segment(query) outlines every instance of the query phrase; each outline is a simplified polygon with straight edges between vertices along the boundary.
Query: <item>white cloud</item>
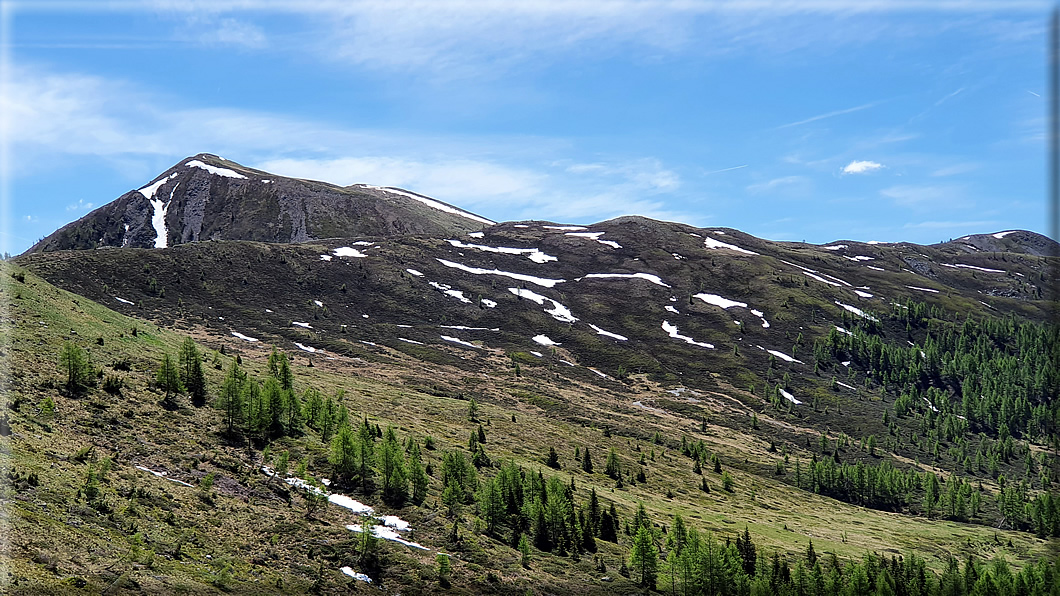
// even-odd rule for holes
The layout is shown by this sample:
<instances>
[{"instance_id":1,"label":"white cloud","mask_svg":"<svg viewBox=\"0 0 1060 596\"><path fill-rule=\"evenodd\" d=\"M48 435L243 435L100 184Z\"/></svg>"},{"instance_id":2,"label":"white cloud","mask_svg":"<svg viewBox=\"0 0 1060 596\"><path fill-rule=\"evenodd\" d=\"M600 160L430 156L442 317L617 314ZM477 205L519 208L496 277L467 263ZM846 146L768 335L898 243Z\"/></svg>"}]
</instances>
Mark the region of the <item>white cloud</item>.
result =
<instances>
[{"instance_id":1,"label":"white cloud","mask_svg":"<svg viewBox=\"0 0 1060 596\"><path fill-rule=\"evenodd\" d=\"M855 160L844 167L842 171L845 174L859 174L866 173L883 168L884 166L878 162L870 161L859 161Z\"/></svg>"},{"instance_id":2,"label":"white cloud","mask_svg":"<svg viewBox=\"0 0 1060 596\"><path fill-rule=\"evenodd\" d=\"M882 102L876 101L849 108L827 112L797 121L781 125L776 128L780 129L798 126L817 121L864 110L875 106Z\"/></svg>"},{"instance_id":3,"label":"white cloud","mask_svg":"<svg viewBox=\"0 0 1060 596\"><path fill-rule=\"evenodd\" d=\"M190 26L206 29L195 36L200 43L211 46L226 45L255 49L263 48L266 44L266 37L262 29L252 24L230 18L226 18L215 24L200 25L196 23Z\"/></svg>"},{"instance_id":4,"label":"white cloud","mask_svg":"<svg viewBox=\"0 0 1060 596\"><path fill-rule=\"evenodd\" d=\"M66 205L66 211L86 211L90 210L94 207L94 203L90 202L86 202L82 199L79 199L77 203L73 204Z\"/></svg>"}]
</instances>

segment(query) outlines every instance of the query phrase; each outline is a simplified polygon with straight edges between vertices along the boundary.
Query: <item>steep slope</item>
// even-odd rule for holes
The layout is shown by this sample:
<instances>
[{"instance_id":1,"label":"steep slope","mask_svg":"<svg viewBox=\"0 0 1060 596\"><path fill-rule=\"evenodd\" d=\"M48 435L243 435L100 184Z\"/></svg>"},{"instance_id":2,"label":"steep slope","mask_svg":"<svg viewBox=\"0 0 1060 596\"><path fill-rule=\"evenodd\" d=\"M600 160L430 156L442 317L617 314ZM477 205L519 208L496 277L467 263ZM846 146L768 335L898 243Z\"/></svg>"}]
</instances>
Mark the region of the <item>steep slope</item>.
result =
<instances>
[{"instance_id":1,"label":"steep slope","mask_svg":"<svg viewBox=\"0 0 1060 596\"><path fill-rule=\"evenodd\" d=\"M200 154L181 161L141 189L131 191L62 228L31 247L30 252L109 247L162 247L207 240L247 240L278 243L300 242L312 239L366 235L389 236L408 234L446 235L476 230L493 222L427 197L398 189L359 185L341 187L321 182L282 177L245 167L214 155Z\"/></svg>"}]
</instances>

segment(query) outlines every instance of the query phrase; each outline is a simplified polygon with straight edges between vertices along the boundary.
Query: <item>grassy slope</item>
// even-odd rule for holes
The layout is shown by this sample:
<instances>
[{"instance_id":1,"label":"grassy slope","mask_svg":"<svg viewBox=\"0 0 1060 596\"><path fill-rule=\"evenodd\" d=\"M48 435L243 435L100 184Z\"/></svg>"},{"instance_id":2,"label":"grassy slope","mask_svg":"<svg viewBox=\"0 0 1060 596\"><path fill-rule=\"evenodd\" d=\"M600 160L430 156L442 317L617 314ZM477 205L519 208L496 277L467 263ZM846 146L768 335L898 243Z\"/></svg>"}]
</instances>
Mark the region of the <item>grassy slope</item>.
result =
<instances>
[{"instance_id":1,"label":"grassy slope","mask_svg":"<svg viewBox=\"0 0 1060 596\"><path fill-rule=\"evenodd\" d=\"M116 592L199 592L219 585L254 593L305 591L317 580L325 592L340 592L351 582L336 569L357 563L351 534L342 527L353 518L337 506L307 521L302 498L255 472L261 452L221 443L217 411L185 407L169 413L158 405L162 396L148 385L163 350L174 354L182 335L124 316L26 274L25 284L13 280L5 263L2 276L5 300L10 300L11 375L5 382L13 435L3 439L10 469L38 474L39 487L13 481L4 486L3 499L10 516L10 590L16 593L96 593L113 585ZM681 512L694 526L729 538L748 524L761 552L801 552L811 536L818 552L834 552L841 558L859 557L865 550L917 552L938 568L945 554L1005 555L1015 561L1046 554L1050 545L1027 534L867 510L793 489L770 474L775 455L765 452L775 422L766 414L759 432L740 426L732 398L754 399L722 385L716 401L705 399L694 407L713 410L715 423L700 434L697 419L643 410L630 404L661 396L648 381L608 389L570 380L542 366L526 367L518 379L499 355L491 366L470 374L451 365L425 363L388 348L379 352L328 360L294 358L299 390L308 383L329 394L343 387L351 414L398 427L400 435L435 437L440 449L427 455L437 468L441 450L464 448L470 429L464 399L419 391L433 386L461 387L481 397L490 457L536 469L551 445L560 453L564 479L574 476L579 504L593 486L605 502L615 501L624 520L641 501L658 524ZM627 550L626 537L619 546L597 541L614 583L601 584L591 556L577 561L537 553L530 570L521 569L515 549L473 533L472 514L462 516L463 544L455 549L445 541L451 527L438 501L439 479L435 477L425 506L395 512L413 523L417 542L454 554L454 590L522 593L529 585L540 591L634 591L615 571ZM123 395L111 396L98 389L79 399L58 395L56 355L65 339L91 349L94 364L125 378ZM409 593L436 589L433 555L385 542L382 585ZM574 447L590 445L599 471L608 447L615 447L627 467L654 448L656 457L646 463L647 483L616 490L603 474L584 475L573 459ZM736 477L735 493L723 492L716 474L705 472L714 490L708 495L700 492L690 461L673 448L682 433L704 440ZM113 456L116 465L103 484L105 511L90 508L79 494L89 460ZM315 436L283 441L295 461L306 455L311 474L327 477L326 451ZM210 470L219 473L213 496L140 472L140 464L194 485ZM817 433L778 413L793 457L810 457L796 437ZM246 344L241 356L248 370L261 377L267 348ZM36 415L37 405L48 394L56 400L57 412L50 420ZM200 328L188 328L206 348L229 342ZM572 420L609 420L613 437ZM652 445L646 440L658 428L670 446ZM71 458L81 447L96 446L84 462ZM112 371L111 363L131 359L130 372ZM218 386L221 372L208 369L211 386ZM448 350L458 359L462 348ZM378 507L377 498L361 499Z\"/></svg>"}]
</instances>

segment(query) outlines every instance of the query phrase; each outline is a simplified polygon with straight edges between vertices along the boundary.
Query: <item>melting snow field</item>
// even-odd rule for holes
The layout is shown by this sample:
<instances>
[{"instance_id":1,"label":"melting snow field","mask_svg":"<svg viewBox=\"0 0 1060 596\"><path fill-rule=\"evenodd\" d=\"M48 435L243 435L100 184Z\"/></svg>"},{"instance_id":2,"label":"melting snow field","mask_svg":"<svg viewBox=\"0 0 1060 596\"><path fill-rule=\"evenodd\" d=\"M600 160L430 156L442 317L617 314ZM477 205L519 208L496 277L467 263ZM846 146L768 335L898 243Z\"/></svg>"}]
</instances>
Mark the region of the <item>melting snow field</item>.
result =
<instances>
[{"instance_id":1,"label":"melting snow field","mask_svg":"<svg viewBox=\"0 0 1060 596\"><path fill-rule=\"evenodd\" d=\"M594 278L622 278L643 279L660 286L670 288L671 286L662 281L657 275L637 272L639 273L626 274L618 273L591 273L577 279Z\"/></svg>"},{"instance_id":2,"label":"melting snow field","mask_svg":"<svg viewBox=\"0 0 1060 596\"><path fill-rule=\"evenodd\" d=\"M293 344L301 350L312 353L316 353L321 350L299 343L298 341Z\"/></svg>"},{"instance_id":3,"label":"melting snow field","mask_svg":"<svg viewBox=\"0 0 1060 596\"><path fill-rule=\"evenodd\" d=\"M873 257L866 256L862 256L854 256L852 257L848 256L844 256L845 259L857 262L857 261L861 261L874 260Z\"/></svg>"},{"instance_id":4,"label":"melting snow field","mask_svg":"<svg viewBox=\"0 0 1060 596\"><path fill-rule=\"evenodd\" d=\"M340 570L344 574L356 580L368 583L372 583L371 578L366 575L362 573L356 572L351 568L347 566L343 566Z\"/></svg>"},{"instance_id":5,"label":"melting snow field","mask_svg":"<svg viewBox=\"0 0 1060 596\"><path fill-rule=\"evenodd\" d=\"M840 326L835 326L835 329L842 333L852 336L854 335L853 333Z\"/></svg>"},{"instance_id":6,"label":"melting snow field","mask_svg":"<svg viewBox=\"0 0 1060 596\"><path fill-rule=\"evenodd\" d=\"M684 341L689 344L711 349L714 349L715 345L705 342L698 342L692 339L691 337L679 334L678 326L672 325L667 321L662 322L662 329L667 332L670 337Z\"/></svg>"},{"instance_id":7,"label":"melting snow field","mask_svg":"<svg viewBox=\"0 0 1060 596\"><path fill-rule=\"evenodd\" d=\"M162 200L148 199L153 208L152 225L156 232L154 248L167 248L168 242L168 231L165 222L165 218L168 211L168 203L164 204Z\"/></svg>"},{"instance_id":8,"label":"melting snow field","mask_svg":"<svg viewBox=\"0 0 1060 596\"><path fill-rule=\"evenodd\" d=\"M484 233L482 232L471 232L467 234L469 237L479 239L484 238Z\"/></svg>"},{"instance_id":9,"label":"melting snow field","mask_svg":"<svg viewBox=\"0 0 1060 596\"><path fill-rule=\"evenodd\" d=\"M1005 273L1005 270L1000 270L980 267L968 265L960 264L942 264L942 266L950 268L964 268L994 273Z\"/></svg>"},{"instance_id":10,"label":"melting snow field","mask_svg":"<svg viewBox=\"0 0 1060 596\"><path fill-rule=\"evenodd\" d=\"M848 384L838 381L836 381L837 384L844 387L854 391L858 390L856 388Z\"/></svg>"},{"instance_id":11,"label":"melting snow field","mask_svg":"<svg viewBox=\"0 0 1060 596\"><path fill-rule=\"evenodd\" d=\"M478 275L498 275L508 277L519 281L523 281L550 288L554 287L557 283L563 283L567 280L561 279L549 279L514 273L507 272L495 269L490 270L467 266L462 264L438 258L436 260L447 267L456 268L466 272Z\"/></svg>"},{"instance_id":12,"label":"melting snow field","mask_svg":"<svg viewBox=\"0 0 1060 596\"><path fill-rule=\"evenodd\" d=\"M247 177L232 170L227 168L222 168L205 164L204 162L197 160L192 160L184 164L186 167L197 167L203 169L212 174L227 177L239 179L247 179Z\"/></svg>"},{"instance_id":13,"label":"melting snow field","mask_svg":"<svg viewBox=\"0 0 1060 596\"><path fill-rule=\"evenodd\" d=\"M704 238L704 246L709 249L728 249L747 254L758 255L759 253L742 248L735 245L719 241L709 237Z\"/></svg>"},{"instance_id":14,"label":"melting snow field","mask_svg":"<svg viewBox=\"0 0 1060 596\"><path fill-rule=\"evenodd\" d=\"M400 341L412 344L419 345L426 345L422 342L421 342L414 340L401 337L396 338Z\"/></svg>"},{"instance_id":15,"label":"melting snow field","mask_svg":"<svg viewBox=\"0 0 1060 596\"><path fill-rule=\"evenodd\" d=\"M409 198L441 211L464 217L483 224L492 225L496 223L491 220L469 213L451 206L418 194L404 191L391 187L384 187L368 185L363 185L364 187L381 191Z\"/></svg>"},{"instance_id":16,"label":"melting snow field","mask_svg":"<svg viewBox=\"0 0 1060 596\"><path fill-rule=\"evenodd\" d=\"M606 331L593 324L588 325L600 335L623 341L629 340L624 336Z\"/></svg>"},{"instance_id":17,"label":"melting snow field","mask_svg":"<svg viewBox=\"0 0 1060 596\"><path fill-rule=\"evenodd\" d=\"M119 302L131 305L135 305L134 301L130 301L119 297L113 297Z\"/></svg>"},{"instance_id":18,"label":"melting snow field","mask_svg":"<svg viewBox=\"0 0 1060 596\"><path fill-rule=\"evenodd\" d=\"M838 244L840 245L824 246L820 247L826 250L834 251L837 250L846 249L848 246L844 244Z\"/></svg>"},{"instance_id":19,"label":"melting snow field","mask_svg":"<svg viewBox=\"0 0 1060 596\"><path fill-rule=\"evenodd\" d=\"M135 468L140 470L145 471L157 477L188 487L192 487L194 485L172 478L168 478L166 472L157 472L143 466L137 465L136 464Z\"/></svg>"},{"instance_id":20,"label":"melting snow field","mask_svg":"<svg viewBox=\"0 0 1060 596\"><path fill-rule=\"evenodd\" d=\"M545 335L541 334L536 336L531 339L537 343L546 346L557 346L562 344L555 342Z\"/></svg>"},{"instance_id":21,"label":"melting snow field","mask_svg":"<svg viewBox=\"0 0 1060 596\"><path fill-rule=\"evenodd\" d=\"M671 305L666 305L665 304L664 309L668 311L676 314L680 314L678 310L674 307Z\"/></svg>"},{"instance_id":22,"label":"melting snow field","mask_svg":"<svg viewBox=\"0 0 1060 596\"><path fill-rule=\"evenodd\" d=\"M751 309L752 314L758 317L762 320L762 328L769 328L770 324L768 322L765 318L763 312L759 310Z\"/></svg>"},{"instance_id":23,"label":"melting snow field","mask_svg":"<svg viewBox=\"0 0 1060 596\"><path fill-rule=\"evenodd\" d=\"M600 237L606 232L568 232L564 235L571 236L589 238L601 244L603 244L615 249L622 248L622 246L616 242L607 240L601 240Z\"/></svg>"},{"instance_id":24,"label":"melting snow field","mask_svg":"<svg viewBox=\"0 0 1060 596\"><path fill-rule=\"evenodd\" d=\"M177 176L176 172L168 177L163 178L143 188L138 190L143 196L149 200L153 198L158 189L170 180L171 180Z\"/></svg>"},{"instance_id":25,"label":"melting snow field","mask_svg":"<svg viewBox=\"0 0 1060 596\"><path fill-rule=\"evenodd\" d=\"M998 239L1002 239L1006 236L1019 230L1009 230L1011 231L1006 231L993 234L991 235L995 238Z\"/></svg>"},{"instance_id":26,"label":"melting snow field","mask_svg":"<svg viewBox=\"0 0 1060 596\"><path fill-rule=\"evenodd\" d=\"M880 271L887 271L884 269L879 267L868 265L867 266L868 268L873 270Z\"/></svg>"},{"instance_id":27,"label":"melting snow field","mask_svg":"<svg viewBox=\"0 0 1060 596\"><path fill-rule=\"evenodd\" d=\"M440 335L441 339L450 342L465 346L471 348L480 349L480 347L455 337L444 335Z\"/></svg>"},{"instance_id":28,"label":"melting snow field","mask_svg":"<svg viewBox=\"0 0 1060 596\"><path fill-rule=\"evenodd\" d=\"M448 295L456 298L461 302L470 304L471 300L465 297L462 291L451 289L451 286L432 281L428 284Z\"/></svg>"},{"instance_id":29,"label":"melting snow field","mask_svg":"<svg viewBox=\"0 0 1060 596\"><path fill-rule=\"evenodd\" d=\"M586 368L599 376L603 378L610 378L606 374L592 367L586 367Z\"/></svg>"},{"instance_id":30,"label":"melting snow field","mask_svg":"<svg viewBox=\"0 0 1060 596\"><path fill-rule=\"evenodd\" d=\"M309 329L313 328L310 324L303 322L292 321L291 325L298 326Z\"/></svg>"},{"instance_id":31,"label":"melting snow field","mask_svg":"<svg viewBox=\"0 0 1060 596\"><path fill-rule=\"evenodd\" d=\"M548 229L562 231L580 231L587 230L587 228L583 226L549 226L541 226L545 229Z\"/></svg>"},{"instance_id":32,"label":"melting snow field","mask_svg":"<svg viewBox=\"0 0 1060 596\"><path fill-rule=\"evenodd\" d=\"M459 248L468 248L482 251L502 254L525 255L533 262L541 264L558 260L556 257L546 254L535 248L524 248L494 247L476 244L463 243L457 240L450 239L446 241L453 246Z\"/></svg>"},{"instance_id":33,"label":"melting snow field","mask_svg":"<svg viewBox=\"0 0 1060 596\"><path fill-rule=\"evenodd\" d=\"M409 541L401 538L397 531L385 525L374 525L371 532L378 538L395 542L411 547L423 550L431 550L426 547L418 543ZM351 524L346 526L346 529L355 532L363 532L361 524Z\"/></svg>"},{"instance_id":34,"label":"melting snow field","mask_svg":"<svg viewBox=\"0 0 1060 596\"><path fill-rule=\"evenodd\" d=\"M741 302L727 299L718 295L706 293L700 293L693 296L705 302L725 309L733 307L741 307L746 308L748 304Z\"/></svg>"},{"instance_id":35,"label":"melting snow field","mask_svg":"<svg viewBox=\"0 0 1060 596\"><path fill-rule=\"evenodd\" d=\"M421 277L425 275L421 272L417 270L409 268L410 269L406 269L407 272L414 276Z\"/></svg>"},{"instance_id":36,"label":"melting snow field","mask_svg":"<svg viewBox=\"0 0 1060 596\"><path fill-rule=\"evenodd\" d=\"M498 303L497 302L490 299L483 298L480 302L482 302L480 303L488 308L494 308L496 307Z\"/></svg>"},{"instance_id":37,"label":"melting snow field","mask_svg":"<svg viewBox=\"0 0 1060 596\"><path fill-rule=\"evenodd\" d=\"M939 293L939 290L928 288L919 287L906 285L905 287L912 289L933 293Z\"/></svg>"},{"instance_id":38,"label":"melting snow field","mask_svg":"<svg viewBox=\"0 0 1060 596\"><path fill-rule=\"evenodd\" d=\"M869 320L878 321L876 317L867 314L860 309L856 307L842 303L836 300L834 303L851 312Z\"/></svg>"},{"instance_id":39,"label":"melting snow field","mask_svg":"<svg viewBox=\"0 0 1060 596\"><path fill-rule=\"evenodd\" d=\"M368 256L356 248L349 247L341 247L333 249L332 253L336 256L345 257L364 258Z\"/></svg>"},{"instance_id":40,"label":"melting snow field","mask_svg":"<svg viewBox=\"0 0 1060 596\"><path fill-rule=\"evenodd\" d=\"M854 291L859 297L866 298L873 298L873 294L859 290L854 290Z\"/></svg>"},{"instance_id":41,"label":"melting snow field","mask_svg":"<svg viewBox=\"0 0 1060 596\"><path fill-rule=\"evenodd\" d=\"M331 256L333 255L320 255L320 259L323 261L331 261L333 257Z\"/></svg>"},{"instance_id":42,"label":"melting snow field","mask_svg":"<svg viewBox=\"0 0 1060 596\"><path fill-rule=\"evenodd\" d=\"M530 290L518 288L508 288L509 292L519 297L528 299L540 305L544 305L545 301L551 302L553 307L544 311L559 321L570 323L578 321L572 314L568 308L552 299L536 293Z\"/></svg>"},{"instance_id":43,"label":"melting snow field","mask_svg":"<svg viewBox=\"0 0 1060 596\"><path fill-rule=\"evenodd\" d=\"M232 331L231 334L237 338L251 343L260 341L256 338L250 337L238 332Z\"/></svg>"},{"instance_id":44,"label":"melting snow field","mask_svg":"<svg viewBox=\"0 0 1060 596\"><path fill-rule=\"evenodd\" d=\"M784 353L774 350L764 350L768 353L787 362L802 363L803 362L790 356Z\"/></svg>"},{"instance_id":45,"label":"melting snow field","mask_svg":"<svg viewBox=\"0 0 1060 596\"><path fill-rule=\"evenodd\" d=\"M790 393L783 389L779 389L782 396L791 402L796 405L800 405L804 402L798 400Z\"/></svg>"}]
</instances>

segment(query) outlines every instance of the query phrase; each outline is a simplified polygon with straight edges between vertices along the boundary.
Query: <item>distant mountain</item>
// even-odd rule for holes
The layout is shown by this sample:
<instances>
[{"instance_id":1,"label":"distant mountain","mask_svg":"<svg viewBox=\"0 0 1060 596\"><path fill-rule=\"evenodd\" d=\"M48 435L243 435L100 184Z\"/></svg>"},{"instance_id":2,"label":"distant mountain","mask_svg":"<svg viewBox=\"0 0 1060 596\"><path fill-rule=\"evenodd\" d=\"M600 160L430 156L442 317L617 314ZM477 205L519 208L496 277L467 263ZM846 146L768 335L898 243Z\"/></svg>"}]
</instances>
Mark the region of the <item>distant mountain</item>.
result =
<instances>
[{"instance_id":1,"label":"distant mountain","mask_svg":"<svg viewBox=\"0 0 1060 596\"><path fill-rule=\"evenodd\" d=\"M154 248L208 240L245 240L275 243L302 242L315 239L369 235L386 237L406 234L451 235L477 230L494 222L428 197L399 189L359 184L343 187L321 182L279 176L248 168L214 155L198 154L174 165L141 189L134 190L67 225L35 244L28 252L115 247Z\"/></svg>"}]
</instances>

